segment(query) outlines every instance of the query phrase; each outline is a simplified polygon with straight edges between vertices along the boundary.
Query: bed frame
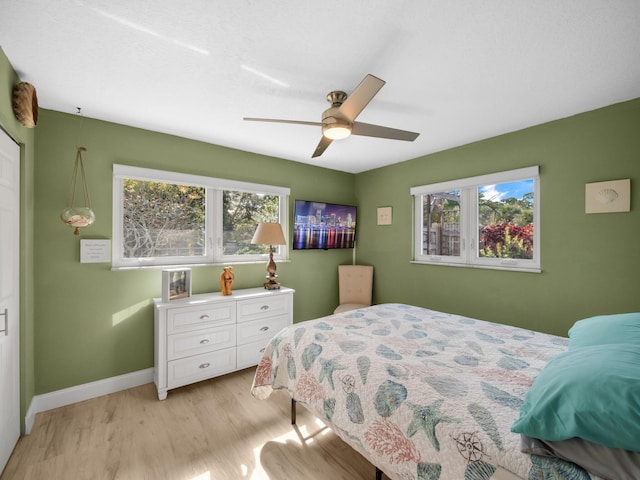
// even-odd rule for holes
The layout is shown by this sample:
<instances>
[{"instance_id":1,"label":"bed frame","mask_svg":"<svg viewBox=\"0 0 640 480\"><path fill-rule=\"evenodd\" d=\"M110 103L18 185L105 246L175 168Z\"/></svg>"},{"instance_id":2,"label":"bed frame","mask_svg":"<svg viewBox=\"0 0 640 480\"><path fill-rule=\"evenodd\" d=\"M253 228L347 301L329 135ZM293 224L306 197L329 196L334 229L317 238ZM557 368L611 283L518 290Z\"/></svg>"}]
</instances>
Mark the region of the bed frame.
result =
<instances>
[{"instance_id":1,"label":"bed frame","mask_svg":"<svg viewBox=\"0 0 640 480\"><path fill-rule=\"evenodd\" d=\"M296 425L296 420L297 406L296 408L297 403L295 399L291 398L291 423L292 425ZM383 472L376 466L374 464L375 470L375 479L378 480L382 480L382 476Z\"/></svg>"}]
</instances>

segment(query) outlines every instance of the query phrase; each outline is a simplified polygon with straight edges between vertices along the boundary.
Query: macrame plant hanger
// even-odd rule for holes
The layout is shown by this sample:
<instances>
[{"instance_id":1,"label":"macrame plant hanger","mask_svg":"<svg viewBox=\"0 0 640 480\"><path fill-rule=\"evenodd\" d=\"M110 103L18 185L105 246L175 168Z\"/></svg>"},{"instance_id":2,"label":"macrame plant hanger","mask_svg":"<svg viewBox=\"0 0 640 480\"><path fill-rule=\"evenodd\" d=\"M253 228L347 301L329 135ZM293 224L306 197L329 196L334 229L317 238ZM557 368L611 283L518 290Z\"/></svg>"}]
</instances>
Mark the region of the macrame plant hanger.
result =
<instances>
[{"instance_id":1,"label":"macrame plant hanger","mask_svg":"<svg viewBox=\"0 0 640 480\"><path fill-rule=\"evenodd\" d=\"M64 209L60 216L63 222L75 228L74 235L79 235L79 228L87 227L95 222L95 215L91 208L89 193L87 184L83 158L81 153L87 150L84 146L78 146L75 161L67 204L67 208ZM78 173L80 174L83 192L84 207L75 205L75 196L77 188ZM77 114L81 117L81 108L77 106L78 110Z\"/></svg>"}]
</instances>

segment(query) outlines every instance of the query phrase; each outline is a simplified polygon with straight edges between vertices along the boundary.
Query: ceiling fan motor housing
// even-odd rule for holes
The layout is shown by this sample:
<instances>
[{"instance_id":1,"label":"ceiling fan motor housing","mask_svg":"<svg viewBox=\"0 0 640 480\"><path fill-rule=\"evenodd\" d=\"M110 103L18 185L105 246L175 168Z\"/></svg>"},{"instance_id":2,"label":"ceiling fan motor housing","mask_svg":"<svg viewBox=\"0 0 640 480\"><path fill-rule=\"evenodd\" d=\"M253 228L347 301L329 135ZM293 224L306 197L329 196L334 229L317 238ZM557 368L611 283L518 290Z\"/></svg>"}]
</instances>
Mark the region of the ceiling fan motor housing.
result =
<instances>
[{"instance_id":1,"label":"ceiling fan motor housing","mask_svg":"<svg viewBox=\"0 0 640 480\"><path fill-rule=\"evenodd\" d=\"M339 107L346 100L347 96L347 94L343 91L333 91L328 93L326 98L329 103L334 107Z\"/></svg>"},{"instance_id":2,"label":"ceiling fan motor housing","mask_svg":"<svg viewBox=\"0 0 640 480\"><path fill-rule=\"evenodd\" d=\"M326 100L333 105L322 113L322 131L325 136L334 140L345 138L351 134L351 123L338 112L340 107L347 97L346 93L342 91L333 91L327 94Z\"/></svg>"}]
</instances>

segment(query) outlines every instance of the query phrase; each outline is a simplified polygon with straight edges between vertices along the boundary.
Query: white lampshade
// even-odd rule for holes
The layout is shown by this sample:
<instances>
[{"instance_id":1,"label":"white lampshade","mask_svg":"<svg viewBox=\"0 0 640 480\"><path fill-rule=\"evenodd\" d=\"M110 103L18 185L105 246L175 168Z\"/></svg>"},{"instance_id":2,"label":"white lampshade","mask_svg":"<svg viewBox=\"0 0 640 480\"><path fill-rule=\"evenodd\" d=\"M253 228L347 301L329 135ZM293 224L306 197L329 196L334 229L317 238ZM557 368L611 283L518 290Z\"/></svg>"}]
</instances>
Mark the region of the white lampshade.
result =
<instances>
[{"instance_id":1,"label":"white lampshade","mask_svg":"<svg viewBox=\"0 0 640 480\"><path fill-rule=\"evenodd\" d=\"M274 223L260 222L251 241L252 244L281 245L285 245L286 243L285 237L281 225L278 223Z\"/></svg>"}]
</instances>

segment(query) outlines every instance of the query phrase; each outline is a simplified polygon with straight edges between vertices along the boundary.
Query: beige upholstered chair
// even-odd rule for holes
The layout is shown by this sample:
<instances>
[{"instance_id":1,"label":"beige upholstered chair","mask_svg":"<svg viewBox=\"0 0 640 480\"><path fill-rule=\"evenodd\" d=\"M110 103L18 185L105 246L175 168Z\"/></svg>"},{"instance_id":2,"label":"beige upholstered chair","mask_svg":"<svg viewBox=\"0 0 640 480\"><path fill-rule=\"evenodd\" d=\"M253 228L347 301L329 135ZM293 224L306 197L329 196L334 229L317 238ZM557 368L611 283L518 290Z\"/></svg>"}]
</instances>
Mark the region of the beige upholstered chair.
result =
<instances>
[{"instance_id":1,"label":"beige upholstered chair","mask_svg":"<svg viewBox=\"0 0 640 480\"><path fill-rule=\"evenodd\" d=\"M338 265L339 287L339 300L340 304L333 312L338 313L365 307L371 305L372 301L373 266L359 265Z\"/></svg>"}]
</instances>

